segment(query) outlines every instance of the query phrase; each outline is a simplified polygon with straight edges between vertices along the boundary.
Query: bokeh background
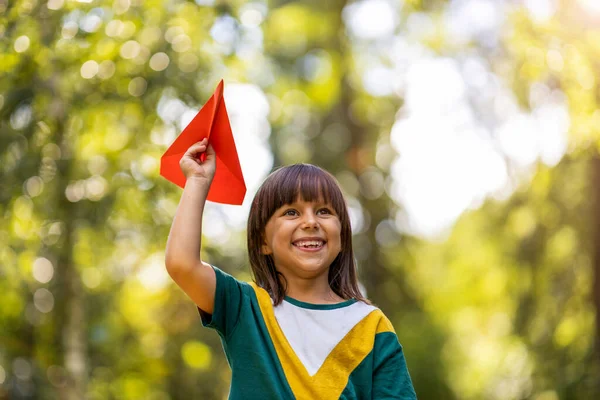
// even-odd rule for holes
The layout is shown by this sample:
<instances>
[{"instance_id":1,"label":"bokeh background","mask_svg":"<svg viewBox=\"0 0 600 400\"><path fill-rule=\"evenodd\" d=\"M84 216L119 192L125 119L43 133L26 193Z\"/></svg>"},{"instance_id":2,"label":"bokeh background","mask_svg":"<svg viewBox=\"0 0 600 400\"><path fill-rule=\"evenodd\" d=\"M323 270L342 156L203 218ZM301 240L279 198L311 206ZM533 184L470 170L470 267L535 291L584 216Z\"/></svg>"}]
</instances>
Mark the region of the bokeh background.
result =
<instances>
[{"instance_id":1,"label":"bokeh background","mask_svg":"<svg viewBox=\"0 0 600 400\"><path fill-rule=\"evenodd\" d=\"M164 247L182 190L159 176L160 157L224 78L226 103L249 191L243 207L207 204L202 257L242 279L250 279L245 246L245 225L249 203L261 181L274 167L295 162L314 162L335 174L348 197L361 280L369 297L390 317L399 335L419 399L555 400L600 398L600 163L598 155L600 140L600 2L596 0L316 0L312 1L256 0L0 0L0 399L225 399L231 377L217 334L201 327L195 307L171 281L164 269Z\"/></svg>"}]
</instances>

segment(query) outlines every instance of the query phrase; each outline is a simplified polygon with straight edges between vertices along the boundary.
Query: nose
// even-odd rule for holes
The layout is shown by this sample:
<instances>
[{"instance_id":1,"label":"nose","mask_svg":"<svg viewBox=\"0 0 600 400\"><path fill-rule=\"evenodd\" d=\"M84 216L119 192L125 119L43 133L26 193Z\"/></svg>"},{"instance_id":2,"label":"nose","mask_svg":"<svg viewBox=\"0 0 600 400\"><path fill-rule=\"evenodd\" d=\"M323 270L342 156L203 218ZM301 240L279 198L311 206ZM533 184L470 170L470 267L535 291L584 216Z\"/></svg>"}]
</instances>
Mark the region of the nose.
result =
<instances>
[{"instance_id":1,"label":"nose","mask_svg":"<svg viewBox=\"0 0 600 400\"><path fill-rule=\"evenodd\" d=\"M303 226L306 228L317 228L319 227L319 223L314 212L310 211L305 213L304 216Z\"/></svg>"}]
</instances>

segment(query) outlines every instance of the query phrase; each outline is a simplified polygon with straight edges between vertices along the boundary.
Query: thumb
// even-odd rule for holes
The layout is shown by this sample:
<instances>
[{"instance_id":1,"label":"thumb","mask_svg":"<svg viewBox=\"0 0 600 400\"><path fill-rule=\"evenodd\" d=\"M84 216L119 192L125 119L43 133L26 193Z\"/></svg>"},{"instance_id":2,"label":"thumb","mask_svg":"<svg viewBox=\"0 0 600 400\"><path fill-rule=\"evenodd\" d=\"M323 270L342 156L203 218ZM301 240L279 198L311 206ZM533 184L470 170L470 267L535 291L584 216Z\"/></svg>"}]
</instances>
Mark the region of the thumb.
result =
<instances>
[{"instance_id":1,"label":"thumb","mask_svg":"<svg viewBox=\"0 0 600 400\"><path fill-rule=\"evenodd\" d=\"M209 143L206 150L206 156L212 158L216 155L216 154L212 145L212 144Z\"/></svg>"}]
</instances>

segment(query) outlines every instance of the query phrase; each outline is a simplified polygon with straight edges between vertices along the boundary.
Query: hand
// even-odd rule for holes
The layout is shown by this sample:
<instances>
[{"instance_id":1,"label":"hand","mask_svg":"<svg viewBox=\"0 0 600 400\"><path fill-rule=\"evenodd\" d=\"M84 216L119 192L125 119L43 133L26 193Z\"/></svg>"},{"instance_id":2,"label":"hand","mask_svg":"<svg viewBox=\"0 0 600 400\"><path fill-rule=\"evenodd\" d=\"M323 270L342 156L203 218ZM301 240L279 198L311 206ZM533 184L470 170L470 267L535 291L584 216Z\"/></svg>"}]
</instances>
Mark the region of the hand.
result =
<instances>
[{"instance_id":1,"label":"hand","mask_svg":"<svg viewBox=\"0 0 600 400\"><path fill-rule=\"evenodd\" d=\"M210 184L214 176L216 168L216 156L212 145L208 144L208 139L204 138L203 140L194 144L189 148L181 159L179 165L187 181L191 178L199 178L205 180ZM201 162L200 157L203 154L207 155L206 156L205 160Z\"/></svg>"}]
</instances>

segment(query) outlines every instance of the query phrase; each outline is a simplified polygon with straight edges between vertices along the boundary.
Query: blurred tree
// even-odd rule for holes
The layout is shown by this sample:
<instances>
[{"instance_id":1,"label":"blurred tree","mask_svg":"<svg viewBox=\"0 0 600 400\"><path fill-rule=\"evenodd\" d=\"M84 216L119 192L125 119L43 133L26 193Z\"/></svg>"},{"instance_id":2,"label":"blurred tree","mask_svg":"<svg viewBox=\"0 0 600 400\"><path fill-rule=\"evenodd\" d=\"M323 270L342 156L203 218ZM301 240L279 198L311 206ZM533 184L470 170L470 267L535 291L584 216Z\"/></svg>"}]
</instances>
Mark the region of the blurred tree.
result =
<instances>
[{"instance_id":1,"label":"blurred tree","mask_svg":"<svg viewBox=\"0 0 600 400\"><path fill-rule=\"evenodd\" d=\"M518 173L518 165L509 165L517 192L505 203L489 200L483 207L464 215L442 244L405 237L403 244L388 251L388 265L404 269L409 287L430 318L446 333L441 358L447 369L449 385L459 398L517 399L524 398L594 399L600 395L598 345L598 241L596 220L589 216L597 216L597 148L599 128L598 89L598 17L585 11L581 2L557 2L556 12L545 21L535 21L524 8L514 8L509 16L509 28L500 46L489 49L480 43L468 43L488 59L497 76L509 83L522 109L533 110L543 101L566 101L570 120L568 156L552 169L539 163L525 176L534 176L532 181ZM447 52L447 43L432 42L443 53Z\"/></svg>"},{"instance_id":2,"label":"blurred tree","mask_svg":"<svg viewBox=\"0 0 600 400\"><path fill-rule=\"evenodd\" d=\"M321 165L339 178L355 218L355 250L367 295L392 318L402 342L420 399L589 399L599 395L598 335L599 273L594 221L597 164L592 164L598 141L598 21L577 2L557 1L558 12L544 23L535 22L522 8L511 8L502 42L493 47L477 42L457 46L440 26L421 40L434 53L457 58L467 49L486 59L496 75L510 84L523 109L532 108L532 88L568 99L571 122L569 156L554 168L538 166L531 183L523 183L513 197L504 203L489 201L463 217L443 244L401 235L394 218L400 207L389 195L391 161L397 156L390 145L390 130L405 99L391 89L378 94L365 87L364 69L372 61L391 63L385 39L368 41L356 37L348 27L349 7L367 2L325 1L95 0L0 0L0 324L0 399L157 399L224 398L230 375L216 334L200 328L194 306L171 284L163 269L163 249L180 191L158 176L159 157L181 129L184 120L207 99L219 80L252 82L266 92L270 104L271 144L276 165L302 161ZM244 279L248 279L242 232L234 232L226 244L210 236L202 240L207 259ZM390 3L398 13L397 32L411 26L410 16L441 24L443 12L459 2L411 1Z\"/></svg>"},{"instance_id":3,"label":"blurred tree","mask_svg":"<svg viewBox=\"0 0 600 400\"><path fill-rule=\"evenodd\" d=\"M2 391L11 398L49 398L55 386L61 399L161 397L170 387L175 398L188 398L192 387L181 363L206 351L203 342L190 342L189 334L181 335L192 322L189 315L181 326L171 323L173 315L147 315L139 312L154 301L153 314L168 307L168 298L136 283L135 274L155 274L163 268L160 254L170 222L165 218L166 184L156 179L157 163L169 131L157 116L157 104L165 91L195 105L202 104L217 78L208 78L207 67L216 68L220 53L204 46L211 26L222 10L186 2L99 1L86 3L59 0L45 2L27 1L1 2L2 44L0 89L2 157L1 201L3 214L2 275L1 288L6 295L1 317L2 336L12 339L0 348L3 375ZM171 360L161 360L168 338L177 340L175 347L168 349ZM212 384L207 389L211 396L220 386ZM206 361L193 368L207 369ZM210 362L210 352L203 357Z\"/></svg>"}]
</instances>

